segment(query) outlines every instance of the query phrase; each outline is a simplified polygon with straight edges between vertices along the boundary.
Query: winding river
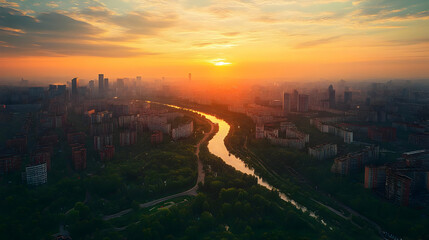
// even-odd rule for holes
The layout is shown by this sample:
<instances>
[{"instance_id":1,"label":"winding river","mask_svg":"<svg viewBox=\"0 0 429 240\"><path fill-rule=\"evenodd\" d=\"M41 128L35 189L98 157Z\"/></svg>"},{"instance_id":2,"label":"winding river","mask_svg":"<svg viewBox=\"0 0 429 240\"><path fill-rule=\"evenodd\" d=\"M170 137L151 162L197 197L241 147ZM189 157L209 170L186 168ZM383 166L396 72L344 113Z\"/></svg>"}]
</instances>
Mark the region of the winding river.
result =
<instances>
[{"instance_id":1,"label":"winding river","mask_svg":"<svg viewBox=\"0 0 429 240\"><path fill-rule=\"evenodd\" d=\"M166 104L158 103L167 106L174 108L189 111L203 116L207 119L219 126L219 130L208 143L208 148L211 153L219 157L227 164L231 166L237 170L243 173L251 175L257 178L258 184L270 190L277 190L281 199L291 204L298 209L305 213L307 213L312 217L319 221L322 224L326 226L326 222L314 213L315 212L310 211L304 206L300 204L265 181L259 176L255 172L252 168L246 165L244 161L230 153L227 149L225 145L224 141L228 134L230 129L230 125L225 121L213 115L208 114L198 111L192 109L180 107L175 105Z\"/></svg>"}]
</instances>

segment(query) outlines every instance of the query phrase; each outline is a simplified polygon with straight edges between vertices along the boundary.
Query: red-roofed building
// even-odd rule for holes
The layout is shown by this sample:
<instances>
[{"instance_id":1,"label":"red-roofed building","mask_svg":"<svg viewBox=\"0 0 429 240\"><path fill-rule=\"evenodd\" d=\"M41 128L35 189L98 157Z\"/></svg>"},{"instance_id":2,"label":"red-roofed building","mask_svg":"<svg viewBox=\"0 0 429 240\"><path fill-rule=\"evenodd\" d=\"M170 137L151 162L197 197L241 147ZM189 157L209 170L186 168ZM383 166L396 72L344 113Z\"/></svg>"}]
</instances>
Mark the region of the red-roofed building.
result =
<instances>
[{"instance_id":1,"label":"red-roofed building","mask_svg":"<svg viewBox=\"0 0 429 240\"><path fill-rule=\"evenodd\" d=\"M372 127L368 129L368 138L370 138L372 140L380 142L389 142L396 141L396 128L388 127Z\"/></svg>"},{"instance_id":2,"label":"red-roofed building","mask_svg":"<svg viewBox=\"0 0 429 240\"><path fill-rule=\"evenodd\" d=\"M11 154L10 155L6 155L0 156L0 174L5 174L9 173L13 171L19 170L21 167L21 158L19 155L15 155Z\"/></svg>"},{"instance_id":3,"label":"red-roofed building","mask_svg":"<svg viewBox=\"0 0 429 240\"><path fill-rule=\"evenodd\" d=\"M154 132L151 136L151 143L153 144L157 144L162 143L163 139L163 133L160 131L154 131Z\"/></svg>"},{"instance_id":4,"label":"red-roofed building","mask_svg":"<svg viewBox=\"0 0 429 240\"><path fill-rule=\"evenodd\" d=\"M87 152L85 147L81 144L75 144L73 145L72 146L72 157L73 165L75 170L82 170L86 169L86 162L87 158L86 154Z\"/></svg>"}]
</instances>

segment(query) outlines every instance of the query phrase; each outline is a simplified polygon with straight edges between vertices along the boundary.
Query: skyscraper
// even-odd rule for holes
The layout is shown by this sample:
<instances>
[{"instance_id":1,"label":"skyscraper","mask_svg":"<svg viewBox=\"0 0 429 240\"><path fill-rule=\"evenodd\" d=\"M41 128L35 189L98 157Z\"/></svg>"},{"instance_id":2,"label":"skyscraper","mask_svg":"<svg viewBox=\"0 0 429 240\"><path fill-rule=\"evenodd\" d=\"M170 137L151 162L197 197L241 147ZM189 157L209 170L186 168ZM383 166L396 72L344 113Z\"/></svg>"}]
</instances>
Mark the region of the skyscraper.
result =
<instances>
[{"instance_id":1,"label":"skyscraper","mask_svg":"<svg viewBox=\"0 0 429 240\"><path fill-rule=\"evenodd\" d=\"M352 102L352 92L350 91L345 91L344 94L344 103L347 104L351 104Z\"/></svg>"},{"instance_id":2,"label":"skyscraper","mask_svg":"<svg viewBox=\"0 0 429 240\"><path fill-rule=\"evenodd\" d=\"M299 94L297 90L295 89L293 92L291 102L291 111L298 111L299 109Z\"/></svg>"},{"instance_id":3,"label":"skyscraper","mask_svg":"<svg viewBox=\"0 0 429 240\"><path fill-rule=\"evenodd\" d=\"M94 80L90 80L88 84L90 90L93 90L95 86L95 81Z\"/></svg>"},{"instance_id":4,"label":"skyscraper","mask_svg":"<svg viewBox=\"0 0 429 240\"><path fill-rule=\"evenodd\" d=\"M283 93L283 99L282 103L283 103L282 105L283 113L286 114L290 112L290 94L288 93Z\"/></svg>"},{"instance_id":5,"label":"skyscraper","mask_svg":"<svg viewBox=\"0 0 429 240\"><path fill-rule=\"evenodd\" d=\"M308 112L309 104L309 95L303 94L299 94L298 109L299 112Z\"/></svg>"},{"instance_id":6,"label":"skyscraper","mask_svg":"<svg viewBox=\"0 0 429 240\"><path fill-rule=\"evenodd\" d=\"M104 74L99 74L99 92L102 93L104 89Z\"/></svg>"},{"instance_id":7,"label":"skyscraper","mask_svg":"<svg viewBox=\"0 0 429 240\"><path fill-rule=\"evenodd\" d=\"M78 78L73 78L72 81L72 96L77 96L78 94L79 82Z\"/></svg>"},{"instance_id":8,"label":"skyscraper","mask_svg":"<svg viewBox=\"0 0 429 240\"><path fill-rule=\"evenodd\" d=\"M332 108L335 108L335 90L334 90L332 85L330 85L328 89L329 99L329 104L330 106L328 107Z\"/></svg>"},{"instance_id":9,"label":"skyscraper","mask_svg":"<svg viewBox=\"0 0 429 240\"><path fill-rule=\"evenodd\" d=\"M104 90L107 91L109 90L109 79L108 78L104 78Z\"/></svg>"},{"instance_id":10,"label":"skyscraper","mask_svg":"<svg viewBox=\"0 0 429 240\"><path fill-rule=\"evenodd\" d=\"M118 78L117 81L116 85L118 89L123 89L124 87L124 79L122 79Z\"/></svg>"},{"instance_id":11,"label":"skyscraper","mask_svg":"<svg viewBox=\"0 0 429 240\"><path fill-rule=\"evenodd\" d=\"M190 72L188 76L189 80L190 82L192 79L192 74Z\"/></svg>"}]
</instances>

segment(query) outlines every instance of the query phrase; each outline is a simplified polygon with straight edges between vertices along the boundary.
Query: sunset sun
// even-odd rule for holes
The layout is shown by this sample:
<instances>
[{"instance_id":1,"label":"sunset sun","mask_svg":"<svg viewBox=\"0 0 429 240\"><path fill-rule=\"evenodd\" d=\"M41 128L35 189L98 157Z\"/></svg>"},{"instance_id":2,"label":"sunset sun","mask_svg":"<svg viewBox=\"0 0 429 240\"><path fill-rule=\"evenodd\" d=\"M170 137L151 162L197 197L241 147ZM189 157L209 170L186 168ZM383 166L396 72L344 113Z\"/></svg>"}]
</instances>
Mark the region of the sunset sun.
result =
<instances>
[{"instance_id":1,"label":"sunset sun","mask_svg":"<svg viewBox=\"0 0 429 240\"><path fill-rule=\"evenodd\" d=\"M232 64L230 62L226 62L225 59L215 59L210 62L212 63L216 66L224 66Z\"/></svg>"}]
</instances>

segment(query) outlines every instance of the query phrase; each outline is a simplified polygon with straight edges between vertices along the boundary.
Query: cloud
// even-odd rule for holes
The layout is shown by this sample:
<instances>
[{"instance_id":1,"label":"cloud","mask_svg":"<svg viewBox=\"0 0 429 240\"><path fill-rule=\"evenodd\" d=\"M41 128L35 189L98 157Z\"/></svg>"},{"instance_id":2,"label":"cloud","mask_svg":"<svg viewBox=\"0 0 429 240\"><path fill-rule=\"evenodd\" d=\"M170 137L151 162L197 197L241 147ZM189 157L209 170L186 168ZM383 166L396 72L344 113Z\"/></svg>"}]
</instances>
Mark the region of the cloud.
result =
<instances>
[{"instance_id":1,"label":"cloud","mask_svg":"<svg viewBox=\"0 0 429 240\"><path fill-rule=\"evenodd\" d=\"M10 2L6 0L0 0L0 6L9 7L19 8L20 7L19 3L14 2Z\"/></svg>"},{"instance_id":2,"label":"cloud","mask_svg":"<svg viewBox=\"0 0 429 240\"><path fill-rule=\"evenodd\" d=\"M111 10L104 6L90 6L81 10L79 13L85 16L95 18L101 19L105 19L115 15L115 12Z\"/></svg>"},{"instance_id":3,"label":"cloud","mask_svg":"<svg viewBox=\"0 0 429 240\"><path fill-rule=\"evenodd\" d=\"M46 3L45 5L52 8L58 8L59 6L59 4L53 1Z\"/></svg>"},{"instance_id":4,"label":"cloud","mask_svg":"<svg viewBox=\"0 0 429 240\"><path fill-rule=\"evenodd\" d=\"M177 15L171 15L159 16L150 14L146 12L132 12L124 15L112 16L108 21L121 27L128 29L126 33L135 34L150 35L157 34L158 30L168 28L174 25L177 19Z\"/></svg>"},{"instance_id":5,"label":"cloud","mask_svg":"<svg viewBox=\"0 0 429 240\"><path fill-rule=\"evenodd\" d=\"M409 0L405 1L399 0L372 0L370 1L359 1L359 4L355 4L356 9L351 16L357 21L361 23L384 22L409 21L410 20L429 19L429 1L413 0Z\"/></svg>"},{"instance_id":6,"label":"cloud","mask_svg":"<svg viewBox=\"0 0 429 240\"><path fill-rule=\"evenodd\" d=\"M309 48L333 42L342 37L340 36L334 36L332 37L322 38L314 40L304 42L300 43L294 47L297 48Z\"/></svg>"},{"instance_id":7,"label":"cloud","mask_svg":"<svg viewBox=\"0 0 429 240\"><path fill-rule=\"evenodd\" d=\"M240 35L240 32L224 32L226 33L221 33L225 36L231 37Z\"/></svg>"},{"instance_id":8,"label":"cloud","mask_svg":"<svg viewBox=\"0 0 429 240\"><path fill-rule=\"evenodd\" d=\"M104 30L86 22L74 19L63 14L55 12L41 13L35 17L29 16L18 10L4 7L0 7L0 40L2 43L1 51L3 55L18 55L77 55L100 56L108 56L115 57L153 54L140 50L142 49L126 46L122 46L120 42L111 42L105 41L102 37Z\"/></svg>"}]
</instances>

